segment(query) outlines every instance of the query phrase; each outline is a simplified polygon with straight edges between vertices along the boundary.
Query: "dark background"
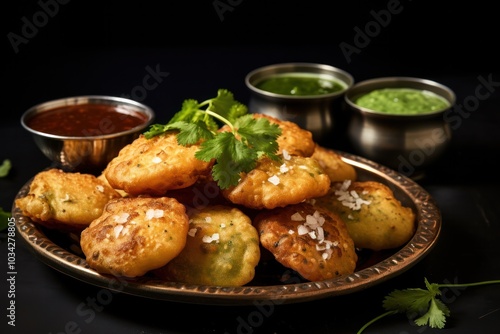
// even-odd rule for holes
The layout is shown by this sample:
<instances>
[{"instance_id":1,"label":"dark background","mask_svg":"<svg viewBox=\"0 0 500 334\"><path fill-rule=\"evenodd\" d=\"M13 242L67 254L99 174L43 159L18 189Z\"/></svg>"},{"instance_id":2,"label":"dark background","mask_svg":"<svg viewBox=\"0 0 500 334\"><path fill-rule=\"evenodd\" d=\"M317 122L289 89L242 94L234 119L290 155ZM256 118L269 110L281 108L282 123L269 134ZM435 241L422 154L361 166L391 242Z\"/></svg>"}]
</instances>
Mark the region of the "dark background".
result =
<instances>
[{"instance_id":1,"label":"dark background","mask_svg":"<svg viewBox=\"0 0 500 334\"><path fill-rule=\"evenodd\" d=\"M246 102L248 94L243 82L245 74L257 67L277 62L298 61L323 63L339 67L353 74L356 81L379 76L403 75L424 77L438 80L450 72L476 75L492 73L498 69L496 11L484 1L462 3L447 1L316 1L183 1L167 2L137 1L129 3L120 1L69 1L60 4L54 0L9 2L2 14L5 18L4 52L7 56L4 80L4 106L8 119L17 121L24 110L35 104L52 99L82 94L127 95L144 79L146 66L158 67L170 75L159 87L142 99L160 114L176 112L184 98L205 99L222 87L232 90L242 102ZM35 25L26 41L17 45L17 53L8 36L22 36L26 31L26 20ZM342 43L358 49L347 57L341 47ZM362 39L359 30L367 34Z\"/></svg>"}]
</instances>

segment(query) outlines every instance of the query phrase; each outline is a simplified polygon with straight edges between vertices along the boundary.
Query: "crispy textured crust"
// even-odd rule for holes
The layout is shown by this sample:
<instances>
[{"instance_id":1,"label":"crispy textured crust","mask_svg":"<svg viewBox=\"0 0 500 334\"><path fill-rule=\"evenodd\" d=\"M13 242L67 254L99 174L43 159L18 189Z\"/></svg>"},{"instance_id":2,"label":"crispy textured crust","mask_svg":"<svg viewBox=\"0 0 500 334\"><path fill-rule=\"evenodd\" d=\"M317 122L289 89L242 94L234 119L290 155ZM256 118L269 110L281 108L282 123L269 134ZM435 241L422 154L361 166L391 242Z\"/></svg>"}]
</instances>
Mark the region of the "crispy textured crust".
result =
<instances>
[{"instance_id":1,"label":"crispy textured crust","mask_svg":"<svg viewBox=\"0 0 500 334\"><path fill-rule=\"evenodd\" d=\"M310 157L314 152L316 144L313 139L312 132L309 131L300 127L295 123L289 121L281 120L265 114L253 114L253 118L267 118L270 122L278 125L282 131L282 134L276 139L279 146L278 154L282 154L285 149L289 154L306 157Z\"/></svg>"},{"instance_id":2,"label":"crispy textured crust","mask_svg":"<svg viewBox=\"0 0 500 334\"><path fill-rule=\"evenodd\" d=\"M180 189L171 190L167 192L166 196L175 198L180 202L185 205L187 209L199 209L210 205L223 204L229 205L231 203L222 196L222 191L215 181L214 181L209 177L200 177L196 182L196 183L188 187Z\"/></svg>"},{"instance_id":3,"label":"crispy textured crust","mask_svg":"<svg viewBox=\"0 0 500 334\"><path fill-rule=\"evenodd\" d=\"M26 196L15 201L17 207L21 209L23 214L35 222L49 228L70 231L80 231L87 227L93 220L100 216L106 204L110 199L122 197L105 182L90 174L73 173L65 172L59 169L50 169L38 173L31 182L29 191Z\"/></svg>"},{"instance_id":4,"label":"crispy textured crust","mask_svg":"<svg viewBox=\"0 0 500 334\"><path fill-rule=\"evenodd\" d=\"M223 190L223 196L233 203L242 205L252 209L271 209L301 202L307 199L325 195L330 187L330 180L318 163L315 159L309 157L291 156L285 156L281 162L264 157L258 162L256 167L248 173L242 175L238 185Z\"/></svg>"},{"instance_id":5,"label":"crispy textured crust","mask_svg":"<svg viewBox=\"0 0 500 334\"><path fill-rule=\"evenodd\" d=\"M144 275L149 271L163 266L180 253L185 246L188 229L188 217L184 206L174 199L165 197L154 198L144 197L122 198L110 201L106 206L102 215L91 223L81 234L80 245L90 267L100 273L118 276L135 277Z\"/></svg>"},{"instance_id":6,"label":"crispy textured crust","mask_svg":"<svg viewBox=\"0 0 500 334\"><path fill-rule=\"evenodd\" d=\"M348 180L356 181L357 175L355 168L344 161L342 159L340 155L333 151L325 148L319 145L317 145L313 154L312 157L318 161L325 172L330 178L332 182Z\"/></svg>"},{"instance_id":7,"label":"crispy textured crust","mask_svg":"<svg viewBox=\"0 0 500 334\"><path fill-rule=\"evenodd\" d=\"M199 145L184 146L177 143L177 132L170 132L147 139L142 135L124 148L120 152L106 167L104 174L110 184L113 188L122 190L133 196L148 194L155 196L163 196L168 190L184 188L193 185L200 176L210 173L213 162L205 162L195 158L195 152L199 149Z\"/></svg>"},{"instance_id":8,"label":"crispy textured crust","mask_svg":"<svg viewBox=\"0 0 500 334\"><path fill-rule=\"evenodd\" d=\"M186 245L182 252L165 266L153 272L156 276L166 280L194 284L228 286L241 286L251 281L255 274L255 269L260 259L259 236L249 217L239 210L228 206L217 205L204 207L189 214L190 221L189 232Z\"/></svg>"},{"instance_id":9,"label":"crispy textured crust","mask_svg":"<svg viewBox=\"0 0 500 334\"><path fill-rule=\"evenodd\" d=\"M341 218L328 212L307 203L302 203L259 213L254 220L254 224L259 231L261 244L274 255L275 259L284 266L295 271L304 278L311 281L319 281L333 278L353 273L356 267L357 256L353 241L349 235L345 225ZM314 224L319 224L322 228L314 228ZM303 230L311 233L302 234Z\"/></svg>"},{"instance_id":10,"label":"crispy textured crust","mask_svg":"<svg viewBox=\"0 0 500 334\"><path fill-rule=\"evenodd\" d=\"M114 189L117 193L121 195L121 197L129 197L129 194L128 194L124 191L120 189L116 189L112 187L109 183L109 182L104 174L104 172L103 172L96 177L103 182L108 186Z\"/></svg>"},{"instance_id":11,"label":"crispy textured crust","mask_svg":"<svg viewBox=\"0 0 500 334\"><path fill-rule=\"evenodd\" d=\"M349 183L335 183L327 195L313 200L315 204L340 215L346 223L349 232L354 241L356 247L370 249L375 251L400 247L411 239L416 229L415 214L411 208L403 206L395 197L390 188L381 183L373 181L358 181ZM365 202L358 207L352 204L355 200L352 192Z\"/></svg>"}]
</instances>

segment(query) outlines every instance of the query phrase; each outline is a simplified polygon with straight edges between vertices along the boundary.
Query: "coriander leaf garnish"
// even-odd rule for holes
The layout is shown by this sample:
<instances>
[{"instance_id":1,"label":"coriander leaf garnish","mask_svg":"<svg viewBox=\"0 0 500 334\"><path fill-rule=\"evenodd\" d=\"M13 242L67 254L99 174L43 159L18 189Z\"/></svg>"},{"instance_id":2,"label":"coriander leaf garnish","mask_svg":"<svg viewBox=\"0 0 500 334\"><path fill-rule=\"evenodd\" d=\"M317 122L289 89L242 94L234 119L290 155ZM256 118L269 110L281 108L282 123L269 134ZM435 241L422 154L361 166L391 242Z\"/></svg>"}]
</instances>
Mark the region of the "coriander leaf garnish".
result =
<instances>
[{"instance_id":1,"label":"coriander leaf garnish","mask_svg":"<svg viewBox=\"0 0 500 334\"><path fill-rule=\"evenodd\" d=\"M214 158L217 162L212 168L212 176L221 188L224 189L237 184L240 177L240 172L247 172L255 167L258 155L256 151L246 145L241 141L237 139L233 133L229 132L222 132L216 137L201 144L200 150L195 153L195 157L204 161L208 161Z\"/></svg>"},{"instance_id":2,"label":"coriander leaf garnish","mask_svg":"<svg viewBox=\"0 0 500 334\"><path fill-rule=\"evenodd\" d=\"M185 146L197 143L201 139L211 139L214 137L214 133L207 128L202 121L197 121L194 123L188 123L180 121L169 124L170 127L180 130L177 136L178 143Z\"/></svg>"},{"instance_id":3,"label":"coriander leaf garnish","mask_svg":"<svg viewBox=\"0 0 500 334\"><path fill-rule=\"evenodd\" d=\"M247 144L255 148L255 151L260 154L262 152L277 152L278 148L278 144L276 138L281 134L281 130L277 126L272 124L265 118L254 119L251 115L245 115L240 117L235 121L235 125L238 129L238 133ZM268 154L271 158L276 159L277 157L273 154Z\"/></svg>"},{"instance_id":4,"label":"coriander leaf garnish","mask_svg":"<svg viewBox=\"0 0 500 334\"><path fill-rule=\"evenodd\" d=\"M166 125L154 124L143 134L147 139L171 131L177 131L177 141L181 145L187 146L201 142L200 149L195 153L195 157L203 161L216 160L212 169L213 178L223 190L237 184L242 172L248 172L255 168L258 159L265 155L274 160L280 159L277 155L278 147L277 139L281 134L281 130L277 124L273 124L264 118L255 119L252 115L248 113L248 108L243 104L235 100L233 94L225 89L219 89L217 96L199 103L193 99L184 100L181 111L176 113ZM227 126L228 131L219 131L222 125Z\"/></svg>"},{"instance_id":5,"label":"coriander leaf garnish","mask_svg":"<svg viewBox=\"0 0 500 334\"><path fill-rule=\"evenodd\" d=\"M411 288L403 290L395 290L386 296L383 302L383 306L386 312L373 319L364 325L356 334L360 334L370 325L384 317L399 313L406 313L408 317L416 314L419 316L414 321L416 325L421 326L429 325L432 328L436 328L440 329L444 328L446 321L446 317L450 315L450 311L446 305L436 297L441 295L440 288L453 288L468 287L491 284L500 284L500 280L495 280L461 284L443 284L429 283L426 277L424 279L427 290L416 288Z\"/></svg>"},{"instance_id":6,"label":"coriander leaf garnish","mask_svg":"<svg viewBox=\"0 0 500 334\"><path fill-rule=\"evenodd\" d=\"M415 319L415 323L420 326L428 325L433 328L443 328L446 321L446 316L449 316L450 312L447 306L435 297L441 295L438 284L431 284L425 279L426 290L416 288L403 290L395 290L386 297L383 302L383 306L386 310L417 314L422 314L420 318Z\"/></svg>"}]
</instances>

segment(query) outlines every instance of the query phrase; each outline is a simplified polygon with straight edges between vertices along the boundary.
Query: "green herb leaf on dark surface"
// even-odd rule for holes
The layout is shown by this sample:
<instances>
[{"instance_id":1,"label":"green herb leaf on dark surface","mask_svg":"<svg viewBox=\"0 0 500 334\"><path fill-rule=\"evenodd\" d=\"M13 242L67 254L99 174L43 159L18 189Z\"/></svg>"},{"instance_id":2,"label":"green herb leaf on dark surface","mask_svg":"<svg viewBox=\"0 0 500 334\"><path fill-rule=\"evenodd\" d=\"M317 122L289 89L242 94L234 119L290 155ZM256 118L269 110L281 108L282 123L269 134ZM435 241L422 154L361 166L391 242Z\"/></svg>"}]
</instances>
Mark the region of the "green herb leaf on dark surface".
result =
<instances>
[{"instance_id":1,"label":"green herb leaf on dark surface","mask_svg":"<svg viewBox=\"0 0 500 334\"><path fill-rule=\"evenodd\" d=\"M1 165L0 166L0 177L3 177L7 176L12 166L11 162L9 159L5 159Z\"/></svg>"},{"instance_id":2,"label":"green herb leaf on dark surface","mask_svg":"<svg viewBox=\"0 0 500 334\"><path fill-rule=\"evenodd\" d=\"M387 316L399 313L405 313L409 319L417 314L417 317L413 320L416 325L421 326L428 326L432 328L443 329L446 323L446 317L450 316L450 309L438 298L441 294L440 288L453 288L468 287L491 284L500 284L500 280L495 280L461 284L443 284L429 283L426 277L424 279L427 290L416 288L410 288L402 290L394 290L385 297L382 304L386 312L378 316L365 324L356 334L360 334L370 325L379 320Z\"/></svg>"}]
</instances>

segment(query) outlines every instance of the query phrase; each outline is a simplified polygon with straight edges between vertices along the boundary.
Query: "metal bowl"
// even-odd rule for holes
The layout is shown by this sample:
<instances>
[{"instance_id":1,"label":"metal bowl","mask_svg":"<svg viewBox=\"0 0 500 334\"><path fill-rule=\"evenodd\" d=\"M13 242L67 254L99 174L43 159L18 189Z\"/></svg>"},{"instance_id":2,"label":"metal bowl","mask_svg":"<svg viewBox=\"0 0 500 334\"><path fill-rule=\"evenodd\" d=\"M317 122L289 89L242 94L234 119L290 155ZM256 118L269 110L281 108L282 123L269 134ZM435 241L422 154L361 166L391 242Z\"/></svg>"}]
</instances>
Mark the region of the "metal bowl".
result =
<instances>
[{"instance_id":1,"label":"metal bowl","mask_svg":"<svg viewBox=\"0 0 500 334\"><path fill-rule=\"evenodd\" d=\"M450 88L434 81L420 78L406 77L383 77L360 82L352 86L344 97L347 108L352 112L348 126L348 137L356 153L396 170L400 173L413 178L418 178L422 176L425 169L442 156L451 140L451 132L450 127L445 118L446 113L451 110L455 102L455 94ZM421 114L389 114L361 107L355 103L357 98L374 90L383 88L410 88L429 91L441 96L449 102L449 107L443 109Z\"/></svg>"},{"instance_id":2,"label":"metal bowl","mask_svg":"<svg viewBox=\"0 0 500 334\"><path fill-rule=\"evenodd\" d=\"M254 70L247 74L245 78L245 83L247 87L251 92L251 97L248 105L250 112L266 114L279 119L295 122L301 127L312 132L314 139L319 142L324 141L331 133L334 126L335 111L340 108L340 104L336 105L334 102L340 98L354 83L353 77L347 72L335 67L329 65L312 63L283 63L262 67ZM300 73L316 75L330 78L340 83L344 88L333 93L317 95L306 95L300 96L279 94L273 93L257 88L257 84L263 80L272 76L286 73Z\"/></svg>"},{"instance_id":3,"label":"metal bowl","mask_svg":"<svg viewBox=\"0 0 500 334\"><path fill-rule=\"evenodd\" d=\"M57 168L61 168L67 171L82 172L97 174L101 173L111 159L117 156L120 150L139 136L152 122L155 116L151 108L141 103L129 99L111 96L89 95L63 98L46 102L33 106L24 113L21 118L21 123L24 128L31 133L36 144L47 158L51 160ZM111 106L119 109L122 114L134 114L139 113L144 116L145 122L128 130L117 132L109 132L92 129L86 132L93 135L71 136L54 134L37 131L28 126L29 120L38 115L61 107L77 105L83 107L87 105L100 105Z\"/></svg>"}]
</instances>

